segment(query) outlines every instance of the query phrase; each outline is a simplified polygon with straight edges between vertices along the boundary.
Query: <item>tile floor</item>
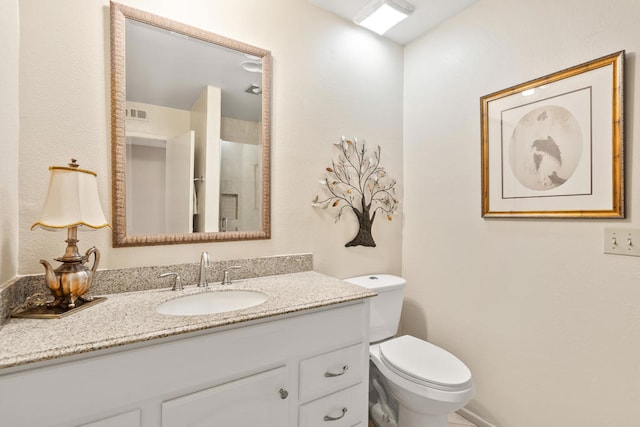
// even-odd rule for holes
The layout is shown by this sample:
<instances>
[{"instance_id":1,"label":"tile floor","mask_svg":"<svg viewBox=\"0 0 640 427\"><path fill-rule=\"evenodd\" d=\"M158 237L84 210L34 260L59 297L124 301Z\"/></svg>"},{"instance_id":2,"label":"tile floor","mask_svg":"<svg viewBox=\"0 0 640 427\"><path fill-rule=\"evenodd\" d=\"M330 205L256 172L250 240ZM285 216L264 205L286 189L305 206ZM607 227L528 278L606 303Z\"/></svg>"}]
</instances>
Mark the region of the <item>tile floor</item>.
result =
<instances>
[{"instance_id":1,"label":"tile floor","mask_svg":"<svg viewBox=\"0 0 640 427\"><path fill-rule=\"evenodd\" d=\"M448 415L448 417L449 427L476 427L476 425L459 415L455 413ZM369 423L369 427L375 427L375 426L370 420Z\"/></svg>"}]
</instances>

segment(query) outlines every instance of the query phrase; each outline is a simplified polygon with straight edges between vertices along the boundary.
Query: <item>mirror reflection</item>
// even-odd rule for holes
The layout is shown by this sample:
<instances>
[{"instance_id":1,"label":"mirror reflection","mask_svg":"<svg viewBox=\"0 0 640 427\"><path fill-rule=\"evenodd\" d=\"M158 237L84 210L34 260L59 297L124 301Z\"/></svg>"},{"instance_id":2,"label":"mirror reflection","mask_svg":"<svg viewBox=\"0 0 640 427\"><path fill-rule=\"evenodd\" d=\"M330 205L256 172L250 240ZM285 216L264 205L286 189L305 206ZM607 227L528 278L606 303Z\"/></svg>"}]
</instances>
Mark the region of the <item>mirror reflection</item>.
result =
<instances>
[{"instance_id":1,"label":"mirror reflection","mask_svg":"<svg viewBox=\"0 0 640 427\"><path fill-rule=\"evenodd\" d=\"M269 132L270 52L112 2L112 98L114 169L114 246L269 238Z\"/></svg>"}]
</instances>

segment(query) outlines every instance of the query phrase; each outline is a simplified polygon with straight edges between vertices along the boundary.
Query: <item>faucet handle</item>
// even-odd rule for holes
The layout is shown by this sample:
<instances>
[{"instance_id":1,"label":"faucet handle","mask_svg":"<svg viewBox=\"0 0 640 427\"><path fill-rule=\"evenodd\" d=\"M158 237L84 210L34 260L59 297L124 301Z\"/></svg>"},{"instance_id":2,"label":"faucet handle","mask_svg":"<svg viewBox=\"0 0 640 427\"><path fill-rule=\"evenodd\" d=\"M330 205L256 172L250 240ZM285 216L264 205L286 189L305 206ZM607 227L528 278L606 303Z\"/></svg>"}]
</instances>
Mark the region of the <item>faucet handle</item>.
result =
<instances>
[{"instance_id":1,"label":"faucet handle","mask_svg":"<svg viewBox=\"0 0 640 427\"><path fill-rule=\"evenodd\" d=\"M221 285L228 285L232 284L232 282L230 276L230 270L234 269L238 269L242 268L242 266L236 265L235 266L231 266L224 270L223 277L223 281L222 279Z\"/></svg>"},{"instance_id":2,"label":"faucet handle","mask_svg":"<svg viewBox=\"0 0 640 427\"><path fill-rule=\"evenodd\" d=\"M183 286L182 281L180 275L174 272L167 272L159 275L160 278L167 277L174 277L174 281L172 289L174 291L179 291L183 290Z\"/></svg>"}]
</instances>

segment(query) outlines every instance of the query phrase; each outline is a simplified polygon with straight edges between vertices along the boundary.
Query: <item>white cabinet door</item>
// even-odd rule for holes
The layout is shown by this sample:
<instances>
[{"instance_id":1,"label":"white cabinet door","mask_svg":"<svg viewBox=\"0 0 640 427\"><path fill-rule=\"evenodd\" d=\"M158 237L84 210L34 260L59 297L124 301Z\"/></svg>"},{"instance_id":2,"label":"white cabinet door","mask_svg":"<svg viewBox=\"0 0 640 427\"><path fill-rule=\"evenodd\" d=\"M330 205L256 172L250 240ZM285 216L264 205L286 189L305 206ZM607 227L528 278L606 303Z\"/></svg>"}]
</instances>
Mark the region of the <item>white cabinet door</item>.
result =
<instances>
[{"instance_id":1,"label":"white cabinet door","mask_svg":"<svg viewBox=\"0 0 640 427\"><path fill-rule=\"evenodd\" d=\"M250 427L280 427L288 425L288 410L287 373L286 366L230 382L182 397L167 401L162 404L162 427L215 427L219 426Z\"/></svg>"},{"instance_id":2,"label":"white cabinet door","mask_svg":"<svg viewBox=\"0 0 640 427\"><path fill-rule=\"evenodd\" d=\"M126 413L120 414L82 425L81 427L141 427L141 417L140 410L134 410Z\"/></svg>"}]
</instances>

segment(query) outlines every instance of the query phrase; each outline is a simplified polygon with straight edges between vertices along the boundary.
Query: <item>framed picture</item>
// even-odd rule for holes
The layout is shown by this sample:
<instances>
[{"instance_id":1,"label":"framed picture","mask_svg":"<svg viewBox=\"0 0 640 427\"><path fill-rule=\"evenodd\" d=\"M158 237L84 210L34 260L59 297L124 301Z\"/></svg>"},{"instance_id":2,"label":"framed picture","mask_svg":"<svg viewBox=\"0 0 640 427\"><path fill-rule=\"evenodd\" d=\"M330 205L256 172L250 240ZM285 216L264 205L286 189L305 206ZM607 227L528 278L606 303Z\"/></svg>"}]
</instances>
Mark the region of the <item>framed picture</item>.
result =
<instances>
[{"instance_id":1,"label":"framed picture","mask_svg":"<svg viewBox=\"0 0 640 427\"><path fill-rule=\"evenodd\" d=\"M624 50L532 81L481 97L482 134L481 139L482 181L482 217L620 218L624 218L623 123L623 84Z\"/></svg>"}]
</instances>

